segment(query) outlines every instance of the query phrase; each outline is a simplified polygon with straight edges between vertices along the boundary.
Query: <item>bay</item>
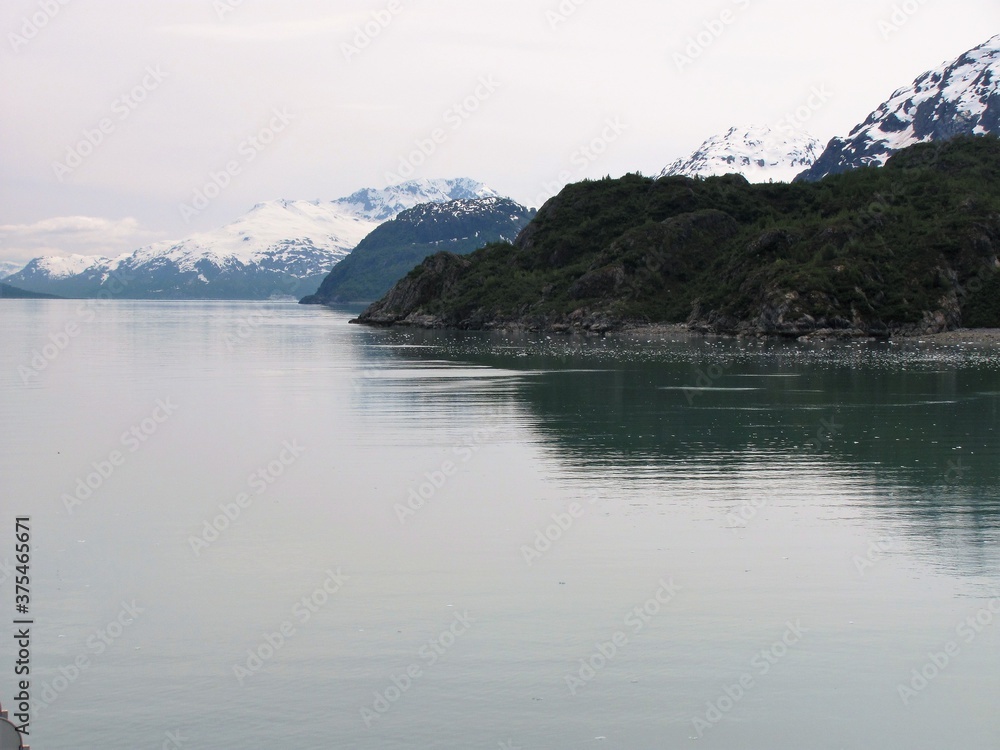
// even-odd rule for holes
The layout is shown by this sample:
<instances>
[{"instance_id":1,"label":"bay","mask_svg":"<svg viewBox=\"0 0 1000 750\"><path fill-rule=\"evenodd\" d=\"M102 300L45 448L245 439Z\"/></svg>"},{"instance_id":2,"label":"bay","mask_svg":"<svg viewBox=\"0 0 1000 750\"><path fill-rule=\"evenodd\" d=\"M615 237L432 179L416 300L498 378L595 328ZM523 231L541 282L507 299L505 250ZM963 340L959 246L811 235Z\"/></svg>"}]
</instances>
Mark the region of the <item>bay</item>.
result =
<instances>
[{"instance_id":1,"label":"bay","mask_svg":"<svg viewBox=\"0 0 1000 750\"><path fill-rule=\"evenodd\" d=\"M971 344L889 343L800 344L631 334L587 339L529 334L366 329L347 324L354 313L285 303L4 301L0 329L0 563L14 558L14 517L32 518L32 747L160 747L437 748L741 748L994 747L998 744L1000 573L1000 361L995 350ZM13 702L15 646L9 638L0 643L0 703ZM0 582L0 611L14 615L13 579Z\"/></svg>"}]
</instances>

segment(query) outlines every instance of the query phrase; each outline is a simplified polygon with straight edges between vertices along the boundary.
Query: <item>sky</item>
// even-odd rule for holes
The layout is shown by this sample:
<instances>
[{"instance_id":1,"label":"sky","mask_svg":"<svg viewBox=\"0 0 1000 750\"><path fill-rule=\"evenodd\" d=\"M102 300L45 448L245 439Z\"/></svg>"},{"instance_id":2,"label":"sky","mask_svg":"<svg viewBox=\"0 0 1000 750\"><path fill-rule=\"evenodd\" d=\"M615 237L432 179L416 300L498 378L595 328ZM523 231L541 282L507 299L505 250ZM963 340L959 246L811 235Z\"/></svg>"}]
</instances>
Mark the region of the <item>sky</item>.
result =
<instances>
[{"instance_id":1,"label":"sky","mask_svg":"<svg viewBox=\"0 0 1000 750\"><path fill-rule=\"evenodd\" d=\"M227 224L260 202L275 199L333 200L364 187L382 187L409 177L472 177L525 204L536 206L569 182L635 172L652 174L733 126L797 124L823 142L847 133L898 88L1000 32L1000 4L993 0L716 0L709 2L662 0L79 0L4 0L0 19L0 260L21 263L40 255L119 254L158 240L177 239Z\"/></svg>"}]
</instances>

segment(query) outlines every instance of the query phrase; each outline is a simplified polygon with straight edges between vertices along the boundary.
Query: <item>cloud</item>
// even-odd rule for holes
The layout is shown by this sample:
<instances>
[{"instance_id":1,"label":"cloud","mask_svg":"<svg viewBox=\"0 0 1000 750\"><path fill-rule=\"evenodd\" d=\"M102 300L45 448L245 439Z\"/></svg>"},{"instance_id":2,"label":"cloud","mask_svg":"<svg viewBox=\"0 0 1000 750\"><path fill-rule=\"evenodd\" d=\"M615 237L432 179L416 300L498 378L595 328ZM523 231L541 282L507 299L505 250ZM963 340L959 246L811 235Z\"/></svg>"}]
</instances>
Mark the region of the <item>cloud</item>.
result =
<instances>
[{"instance_id":1,"label":"cloud","mask_svg":"<svg viewBox=\"0 0 1000 750\"><path fill-rule=\"evenodd\" d=\"M14 224L0 225L0 258L12 261L26 261L42 255L114 255L140 246L156 238L157 234L142 228L136 219L129 217L121 219L81 216L47 218L30 224Z\"/></svg>"}]
</instances>

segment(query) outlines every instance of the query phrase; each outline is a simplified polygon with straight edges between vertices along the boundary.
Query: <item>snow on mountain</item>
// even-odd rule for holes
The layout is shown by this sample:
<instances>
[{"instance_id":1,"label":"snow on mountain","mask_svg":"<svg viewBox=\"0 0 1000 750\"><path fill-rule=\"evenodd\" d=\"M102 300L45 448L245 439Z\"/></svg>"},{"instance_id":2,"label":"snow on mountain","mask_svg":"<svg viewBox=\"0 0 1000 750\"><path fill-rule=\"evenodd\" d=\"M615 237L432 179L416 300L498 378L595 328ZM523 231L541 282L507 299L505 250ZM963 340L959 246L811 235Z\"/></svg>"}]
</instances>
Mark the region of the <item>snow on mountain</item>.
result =
<instances>
[{"instance_id":1,"label":"snow on mountain","mask_svg":"<svg viewBox=\"0 0 1000 750\"><path fill-rule=\"evenodd\" d=\"M766 126L751 126L744 128L731 128L727 133L709 138L690 156L676 161L661 172L659 177L678 175L692 177L704 177L738 173L753 183L773 181L778 182L790 182L794 177L813 164L823 147L817 140L804 133L778 131Z\"/></svg>"},{"instance_id":2,"label":"snow on mountain","mask_svg":"<svg viewBox=\"0 0 1000 750\"><path fill-rule=\"evenodd\" d=\"M507 198L486 197L437 203L425 203L402 212L393 219L381 225L363 240L354 251L327 276L316 292L301 301L305 304L334 304L346 302L372 301L381 297L427 257L441 251L462 255L471 253L492 242L513 241L524 227L534 216L536 212Z\"/></svg>"},{"instance_id":3,"label":"snow on mountain","mask_svg":"<svg viewBox=\"0 0 1000 750\"><path fill-rule=\"evenodd\" d=\"M279 200L261 203L233 222L215 230L199 233L180 241L155 243L114 259L80 256L39 258L34 260L10 282L30 290L74 296L89 296L114 285L116 296L127 297L258 299L278 295L302 296L315 290L326 274L375 228L405 210L424 203L497 195L485 185L468 179L424 180L404 183L381 190L367 189L334 201L299 201Z\"/></svg>"},{"instance_id":4,"label":"snow on mountain","mask_svg":"<svg viewBox=\"0 0 1000 750\"><path fill-rule=\"evenodd\" d=\"M507 198L494 195L480 198L466 198L449 201L423 204L413 210L407 210L407 218L416 223L422 221L440 221L444 219L459 219L468 217L505 216L514 222L522 221L528 212L525 207ZM401 221L404 216L397 216Z\"/></svg>"},{"instance_id":5,"label":"snow on mountain","mask_svg":"<svg viewBox=\"0 0 1000 750\"><path fill-rule=\"evenodd\" d=\"M192 271L205 259L220 266L236 262L244 265L288 262L294 264L288 270L291 275L298 277L312 273L316 265L338 260L350 252L379 222L360 216L348 214L333 203L279 200L260 204L235 221L218 229L196 234L179 242L160 242L139 249L120 261L133 270L170 260L180 271ZM302 266L303 251L315 260Z\"/></svg>"},{"instance_id":6,"label":"snow on mountain","mask_svg":"<svg viewBox=\"0 0 1000 750\"><path fill-rule=\"evenodd\" d=\"M355 214L380 222L390 220L403 211L425 203L443 203L455 200L468 200L491 197L499 197L497 193L483 184L467 178L460 178L452 180L436 180L420 179L402 183L380 190L364 189L335 202Z\"/></svg>"},{"instance_id":7,"label":"snow on mountain","mask_svg":"<svg viewBox=\"0 0 1000 750\"><path fill-rule=\"evenodd\" d=\"M893 153L916 143L947 140L958 135L1000 134L1000 34L956 59L921 75L909 86L898 90L845 138L834 138L812 168L801 175L801 179L814 180L862 166L882 166Z\"/></svg>"},{"instance_id":8,"label":"snow on mountain","mask_svg":"<svg viewBox=\"0 0 1000 750\"><path fill-rule=\"evenodd\" d=\"M22 262L6 261L0 261L0 281L21 270L26 264Z\"/></svg>"},{"instance_id":9,"label":"snow on mountain","mask_svg":"<svg viewBox=\"0 0 1000 750\"><path fill-rule=\"evenodd\" d=\"M115 267L129 255L124 255L114 259L98 256L88 256L75 254L67 256L47 256L34 259L3 281L28 291L66 296L86 296L91 293L96 293L107 278L110 270Z\"/></svg>"},{"instance_id":10,"label":"snow on mountain","mask_svg":"<svg viewBox=\"0 0 1000 750\"><path fill-rule=\"evenodd\" d=\"M43 274L53 279L66 279L112 262L109 258L98 256L89 256L74 254L67 256L53 256L38 258L33 260L22 269L26 271L30 268L36 273Z\"/></svg>"}]
</instances>

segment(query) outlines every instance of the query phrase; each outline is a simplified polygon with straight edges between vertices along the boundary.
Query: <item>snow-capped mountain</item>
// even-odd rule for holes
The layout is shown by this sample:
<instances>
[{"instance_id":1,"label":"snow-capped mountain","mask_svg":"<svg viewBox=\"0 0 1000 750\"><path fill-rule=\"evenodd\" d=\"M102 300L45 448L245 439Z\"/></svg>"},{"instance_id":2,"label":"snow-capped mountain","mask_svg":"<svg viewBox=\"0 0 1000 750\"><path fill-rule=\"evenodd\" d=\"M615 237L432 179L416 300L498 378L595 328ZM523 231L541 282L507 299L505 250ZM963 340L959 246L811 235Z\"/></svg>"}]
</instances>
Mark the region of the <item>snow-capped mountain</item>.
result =
<instances>
[{"instance_id":1,"label":"snow-capped mountain","mask_svg":"<svg viewBox=\"0 0 1000 750\"><path fill-rule=\"evenodd\" d=\"M19 271L8 277L10 283L29 291L72 297L94 294L99 291L109 272L116 264L116 260L100 256L88 256L75 254L67 256L47 256L33 259Z\"/></svg>"},{"instance_id":2,"label":"snow-capped mountain","mask_svg":"<svg viewBox=\"0 0 1000 750\"><path fill-rule=\"evenodd\" d=\"M345 198L339 199L336 203L343 206L352 213L365 216L375 221L382 222L393 218L404 210L426 203L442 203L458 200L471 200L490 197L499 197L497 193L483 184L467 178L448 180L432 180L422 179L406 182L379 190L373 189L363 189Z\"/></svg>"},{"instance_id":3,"label":"snow-capped mountain","mask_svg":"<svg viewBox=\"0 0 1000 750\"><path fill-rule=\"evenodd\" d=\"M1000 34L982 45L945 64L920 76L909 86L898 90L845 138L834 138L814 165L799 178L805 180L818 180L825 176L864 166L882 166L893 153L916 143L947 140L958 135L1000 134Z\"/></svg>"},{"instance_id":4,"label":"snow-capped mountain","mask_svg":"<svg viewBox=\"0 0 1000 750\"><path fill-rule=\"evenodd\" d=\"M6 261L0 261L0 280L4 279L17 272L22 269L26 264L22 262Z\"/></svg>"},{"instance_id":5,"label":"snow-capped mountain","mask_svg":"<svg viewBox=\"0 0 1000 750\"><path fill-rule=\"evenodd\" d=\"M807 134L790 131L786 132L765 126L752 126L744 128L731 128L727 133L709 138L690 156L676 161L661 172L659 177L672 176L704 177L738 173L754 184L768 181L789 182L797 175L812 165L822 150L822 144Z\"/></svg>"},{"instance_id":6,"label":"snow-capped mountain","mask_svg":"<svg viewBox=\"0 0 1000 750\"><path fill-rule=\"evenodd\" d=\"M507 198L489 197L419 205L405 211L380 226L364 239L353 252L328 275L316 293L301 300L306 304L333 304L345 302L373 301L381 297L398 281L430 255L443 251L461 255L470 253L492 242L513 241L521 230L534 217L535 212Z\"/></svg>"},{"instance_id":7,"label":"snow-capped mountain","mask_svg":"<svg viewBox=\"0 0 1000 750\"><path fill-rule=\"evenodd\" d=\"M159 242L115 258L80 256L37 258L11 277L10 283L29 290L71 296L94 296L103 290L120 298L199 298L264 299L275 296L301 296L315 290L331 268L341 261L376 227L407 209L425 203L494 196L492 189L472 180L423 180L402 183L382 190L366 189L334 201L273 201L259 204L234 222L215 230L200 233L178 242Z\"/></svg>"}]
</instances>

